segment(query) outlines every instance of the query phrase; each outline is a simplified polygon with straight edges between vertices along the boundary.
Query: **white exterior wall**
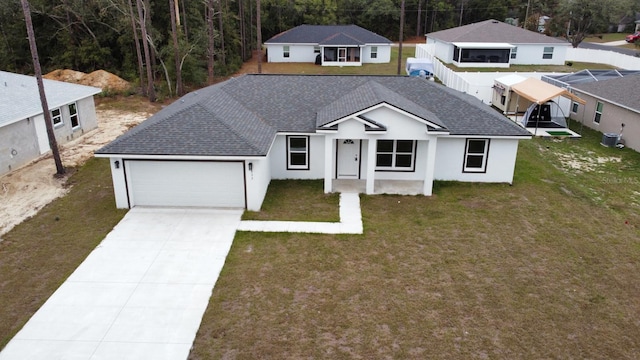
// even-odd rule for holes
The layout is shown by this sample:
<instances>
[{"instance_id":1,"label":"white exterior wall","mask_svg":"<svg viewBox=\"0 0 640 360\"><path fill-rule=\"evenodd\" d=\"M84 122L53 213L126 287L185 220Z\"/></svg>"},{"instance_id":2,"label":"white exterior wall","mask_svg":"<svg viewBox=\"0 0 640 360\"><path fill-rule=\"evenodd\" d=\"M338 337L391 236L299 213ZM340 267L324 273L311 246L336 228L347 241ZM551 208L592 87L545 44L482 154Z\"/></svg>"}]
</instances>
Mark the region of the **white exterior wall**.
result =
<instances>
[{"instance_id":1,"label":"white exterior wall","mask_svg":"<svg viewBox=\"0 0 640 360\"><path fill-rule=\"evenodd\" d=\"M471 182L481 182L512 183L519 139L502 139L494 138L490 139L489 151L487 161L485 173L464 173L463 169L466 138L438 138L434 180L441 180Z\"/></svg>"},{"instance_id":2,"label":"white exterior wall","mask_svg":"<svg viewBox=\"0 0 640 360\"><path fill-rule=\"evenodd\" d=\"M512 44L517 47L517 54L516 58L510 60L511 64L518 65L528 65L532 64L547 65L564 65L568 46L560 44ZM544 47L554 47L552 59L543 59Z\"/></svg>"},{"instance_id":3,"label":"white exterior wall","mask_svg":"<svg viewBox=\"0 0 640 360\"><path fill-rule=\"evenodd\" d=\"M286 145L287 134L278 134L275 139L268 157L270 163L271 179L322 179L324 176L324 137L313 134L288 134L298 136L309 136L309 170L287 170L287 143Z\"/></svg>"},{"instance_id":4,"label":"white exterior wall","mask_svg":"<svg viewBox=\"0 0 640 360\"><path fill-rule=\"evenodd\" d=\"M316 56L317 55L314 51L314 44L308 44L300 45L292 44L274 44L270 45L265 45L267 52L267 62L315 62ZM289 46L290 52L290 56L287 58L284 57L284 46Z\"/></svg>"},{"instance_id":5,"label":"white exterior wall","mask_svg":"<svg viewBox=\"0 0 640 360\"><path fill-rule=\"evenodd\" d=\"M247 209L253 211L259 211L267 191L271 178L271 166L268 156L258 160L246 160L244 165L246 177L245 182ZM251 164L251 170L249 170L249 164Z\"/></svg>"},{"instance_id":6,"label":"white exterior wall","mask_svg":"<svg viewBox=\"0 0 640 360\"><path fill-rule=\"evenodd\" d=\"M117 208L129 208L128 198L127 191L124 168L123 159L115 157L113 158L109 158L112 178L114 190L115 199ZM115 162L118 161L118 168L116 168Z\"/></svg>"},{"instance_id":7,"label":"white exterior wall","mask_svg":"<svg viewBox=\"0 0 640 360\"><path fill-rule=\"evenodd\" d=\"M387 44L375 45L367 45L362 48L361 57L361 63L389 63L391 55L391 46ZM371 49L373 46L377 46L377 58L371 58Z\"/></svg>"}]
</instances>

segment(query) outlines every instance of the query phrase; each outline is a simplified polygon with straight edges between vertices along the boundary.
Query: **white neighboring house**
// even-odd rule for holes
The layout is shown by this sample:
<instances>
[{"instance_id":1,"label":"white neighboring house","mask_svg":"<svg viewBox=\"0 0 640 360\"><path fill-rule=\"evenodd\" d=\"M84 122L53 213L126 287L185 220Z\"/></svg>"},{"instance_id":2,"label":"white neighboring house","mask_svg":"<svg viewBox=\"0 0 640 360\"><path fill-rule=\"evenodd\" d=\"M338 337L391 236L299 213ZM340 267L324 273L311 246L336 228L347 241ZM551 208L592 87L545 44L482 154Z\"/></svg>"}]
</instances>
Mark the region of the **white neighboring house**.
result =
<instances>
[{"instance_id":1,"label":"white neighboring house","mask_svg":"<svg viewBox=\"0 0 640 360\"><path fill-rule=\"evenodd\" d=\"M37 83L35 77L0 71L0 176L29 162L50 151L47 133ZM97 120L93 95L101 93L101 89L92 87L44 79L45 92L53 123L55 136L58 143L62 144L80 136L86 132L97 128Z\"/></svg>"},{"instance_id":2,"label":"white neighboring house","mask_svg":"<svg viewBox=\"0 0 640 360\"><path fill-rule=\"evenodd\" d=\"M532 138L526 130L470 96L418 77L372 76L263 75L256 74L242 76L189 93L96 152L96 156L110 158L117 207L152 206L196 206L260 209L271 179L324 179L324 192L334 192L338 183L349 182L368 194L394 192L403 187L403 193L431 195L434 180L512 183L519 140ZM385 188L391 181L394 185L391 190Z\"/></svg>"},{"instance_id":3,"label":"white neighboring house","mask_svg":"<svg viewBox=\"0 0 640 360\"><path fill-rule=\"evenodd\" d=\"M487 20L480 22L426 34L428 44L434 44L434 55L444 63L453 64L458 67L484 67L507 68L512 64L517 65L564 65L566 53L571 44L567 42L532 31L527 30L495 20Z\"/></svg>"},{"instance_id":4,"label":"white neighboring house","mask_svg":"<svg viewBox=\"0 0 640 360\"><path fill-rule=\"evenodd\" d=\"M355 25L300 25L272 37L264 43L267 51L267 62L309 62L325 66L360 66L366 63L390 63L391 41L370 31Z\"/></svg>"}]
</instances>

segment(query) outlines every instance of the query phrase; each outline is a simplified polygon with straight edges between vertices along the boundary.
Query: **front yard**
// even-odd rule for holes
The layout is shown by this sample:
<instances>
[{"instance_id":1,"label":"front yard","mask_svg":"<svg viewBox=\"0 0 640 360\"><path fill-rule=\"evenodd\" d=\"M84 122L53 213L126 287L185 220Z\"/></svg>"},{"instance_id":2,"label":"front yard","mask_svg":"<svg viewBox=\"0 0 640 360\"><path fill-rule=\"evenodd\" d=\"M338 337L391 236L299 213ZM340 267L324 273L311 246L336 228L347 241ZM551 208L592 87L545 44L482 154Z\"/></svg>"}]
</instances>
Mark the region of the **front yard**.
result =
<instances>
[{"instance_id":1,"label":"front yard","mask_svg":"<svg viewBox=\"0 0 640 360\"><path fill-rule=\"evenodd\" d=\"M632 151L605 148L598 144L597 134L589 131L581 141L536 140L522 142L514 185L438 183L433 197L411 196L362 196L365 233L360 236L238 233L196 339L190 359L288 359L311 358L341 359L516 358L637 358L640 354L640 291L640 175L640 155ZM301 197L281 196L264 217L287 217L288 209L301 201Z\"/></svg>"}]
</instances>

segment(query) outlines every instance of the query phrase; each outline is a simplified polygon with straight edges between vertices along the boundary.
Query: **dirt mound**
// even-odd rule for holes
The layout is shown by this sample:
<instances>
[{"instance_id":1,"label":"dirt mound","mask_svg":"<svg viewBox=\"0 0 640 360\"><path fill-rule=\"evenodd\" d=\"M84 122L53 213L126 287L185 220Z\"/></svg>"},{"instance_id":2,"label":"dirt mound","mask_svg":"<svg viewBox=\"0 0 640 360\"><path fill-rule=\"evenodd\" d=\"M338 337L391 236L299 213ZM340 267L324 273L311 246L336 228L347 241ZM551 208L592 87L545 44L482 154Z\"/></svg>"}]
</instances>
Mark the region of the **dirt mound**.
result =
<instances>
[{"instance_id":1,"label":"dirt mound","mask_svg":"<svg viewBox=\"0 0 640 360\"><path fill-rule=\"evenodd\" d=\"M43 76L43 77L47 79L67 82L74 83L79 83L86 74L85 73L68 69L58 69L60 70L55 70Z\"/></svg>"},{"instance_id":2,"label":"dirt mound","mask_svg":"<svg viewBox=\"0 0 640 360\"><path fill-rule=\"evenodd\" d=\"M77 71L66 69L59 69L44 75L44 78L53 80L62 81L79 84L101 88L104 91L110 91L121 92L126 91L130 88L130 84L125 80L112 73L102 70L97 70L89 74Z\"/></svg>"}]
</instances>

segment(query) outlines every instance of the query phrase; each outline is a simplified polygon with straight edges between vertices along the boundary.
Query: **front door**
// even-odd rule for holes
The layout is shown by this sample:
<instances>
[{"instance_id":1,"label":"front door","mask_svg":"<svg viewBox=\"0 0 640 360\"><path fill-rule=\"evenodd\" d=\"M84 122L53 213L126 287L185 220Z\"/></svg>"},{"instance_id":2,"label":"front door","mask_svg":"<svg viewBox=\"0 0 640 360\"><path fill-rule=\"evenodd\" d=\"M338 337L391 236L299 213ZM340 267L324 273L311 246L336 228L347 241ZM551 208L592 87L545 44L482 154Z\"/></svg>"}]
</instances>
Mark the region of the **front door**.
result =
<instances>
[{"instance_id":1,"label":"front door","mask_svg":"<svg viewBox=\"0 0 640 360\"><path fill-rule=\"evenodd\" d=\"M344 139L338 139L337 156L337 160L338 164L337 169L337 178L342 179L359 179L360 157L360 140Z\"/></svg>"}]
</instances>

